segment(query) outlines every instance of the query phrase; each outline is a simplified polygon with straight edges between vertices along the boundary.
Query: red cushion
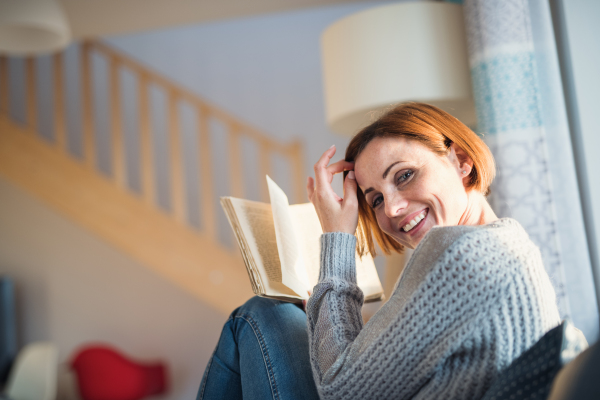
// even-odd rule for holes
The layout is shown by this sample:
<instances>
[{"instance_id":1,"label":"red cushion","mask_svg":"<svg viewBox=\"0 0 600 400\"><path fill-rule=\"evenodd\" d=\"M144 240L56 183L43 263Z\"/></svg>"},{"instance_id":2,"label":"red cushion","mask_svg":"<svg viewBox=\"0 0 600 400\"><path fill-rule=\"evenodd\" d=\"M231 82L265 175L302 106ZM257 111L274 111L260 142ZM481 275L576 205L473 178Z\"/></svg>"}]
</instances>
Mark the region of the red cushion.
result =
<instances>
[{"instance_id":1,"label":"red cushion","mask_svg":"<svg viewBox=\"0 0 600 400\"><path fill-rule=\"evenodd\" d=\"M97 345L82 348L75 356L71 364L76 373L81 397L85 400L138 400L151 395L163 393L167 390L166 373L166 366L161 363L141 363L133 361L108 346Z\"/></svg>"}]
</instances>

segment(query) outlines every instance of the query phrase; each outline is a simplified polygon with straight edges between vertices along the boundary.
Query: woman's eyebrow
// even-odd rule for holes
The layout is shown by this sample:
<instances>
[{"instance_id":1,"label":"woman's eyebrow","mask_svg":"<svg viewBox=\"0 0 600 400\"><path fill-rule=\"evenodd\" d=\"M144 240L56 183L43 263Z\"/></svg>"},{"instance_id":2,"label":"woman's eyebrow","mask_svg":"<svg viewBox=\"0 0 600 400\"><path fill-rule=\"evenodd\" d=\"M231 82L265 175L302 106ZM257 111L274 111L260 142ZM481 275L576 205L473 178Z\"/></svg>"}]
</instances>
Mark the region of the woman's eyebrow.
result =
<instances>
[{"instance_id":1,"label":"woman's eyebrow","mask_svg":"<svg viewBox=\"0 0 600 400\"><path fill-rule=\"evenodd\" d=\"M399 163L403 162L405 161L397 161L395 162L394 162L390 165L388 167L384 172L382 176L384 180L386 178L392 167ZM369 192L373 191L374 189L372 186L364 191L364 195L366 196Z\"/></svg>"},{"instance_id":2,"label":"woman's eyebrow","mask_svg":"<svg viewBox=\"0 0 600 400\"><path fill-rule=\"evenodd\" d=\"M388 166L388 167L384 172L382 176L384 180L388 174L393 166L403 161L397 161Z\"/></svg>"}]
</instances>

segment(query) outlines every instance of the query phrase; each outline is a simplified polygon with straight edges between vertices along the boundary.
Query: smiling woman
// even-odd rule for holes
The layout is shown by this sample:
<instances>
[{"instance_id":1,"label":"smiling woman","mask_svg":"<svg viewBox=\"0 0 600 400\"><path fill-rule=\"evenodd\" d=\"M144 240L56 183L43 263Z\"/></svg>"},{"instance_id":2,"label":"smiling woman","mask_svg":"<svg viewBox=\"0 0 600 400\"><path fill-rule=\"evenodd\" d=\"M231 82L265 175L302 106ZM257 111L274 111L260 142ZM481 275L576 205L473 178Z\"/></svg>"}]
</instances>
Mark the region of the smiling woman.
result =
<instances>
[{"instance_id":1,"label":"smiling woman","mask_svg":"<svg viewBox=\"0 0 600 400\"><path fill-rule=\"evenodd\" d=\"M542 263L539 251L519 224L513 219L498 219L485 198L495 174L493 156L481 139L454 117L430 105L419 103L407 103L392 109L357 134L348 146L345 159L328 165L336 150L328 149L315 165L315 179L308 178L308 192L323 225L321 275L307 304L310 352L314 378L321 399L399 398L404 399L481 399L499 373L546 332L559 323L555 294ZM376 252L373 236L384 252L401 251L405 245L415 250L388 302L363 326L360 314L363 296L356 284L356 274L352 256L357 248L360 254ZM343 199L337 197L330 186L334 173L346 173Z\"/></svg>"},{"instance_id":2,"label":"smiling woman","mask_svg":"<svg viewBox=\"0 0 600 400\"><path fill-rule=\"evenodd\" d=\"M484 197L494 176L494 160L488 148L476 134L450 115L428 104L410 103L397 106L357 134L351 141L344 160L330 163L336 147L329 148L314 166L315 178L308 178L307 191L322 224L320 277L303 313L298 307L271 300L254 298L231 314L200 387L199 398L240 397L265 398L375 399L481 399L501 371L559 322L555 293L542 264L540 252L516 220L498 219ZM415 250L388 302L363 326L361 311L364 295L356 283L355 253L375 253L374 237L384 252L401 251L405 245ZM343 199L330 187L334 175L345 172Z\"/></svg>"},{"instance_id":3,"label":"smiling woman","mask_svg":"<svg viewBox=\"0 0 600 400\"><path fill-rule=\"evenodd\" d=\"M419 229L407 236L386 222L388 212L407 214L402 207L390 210L397 205L390 203L400 198L392 194L384 208L378 206L384 199L383 193L374 191L374 187L367 184L367 180L377 169L386 168L382 176L383 180L392 173L392 182L403 188L402 192L409 196L419 193L430 196L429 202L423 198L420 205L425 206L428 202L431 209L413 210L419 204L411 202L411 211L416 211L417 216L425 211L429 226L440 225L471 225L490 222L496 218L484 197L495 175L495 166L492 154L481 138L454 117L430 105L419 103L408 103L393 109L355 136L346 150L346 161L357 161L358 180L362 190L357 193L359 205L358 248L360 253L368 252L375 253L373 235L386 255L393 251L401 251L403 244L413 249L429 229ZM484 212L480 221L472 221L479 208ZM414 216L409 214L405 224L401 224L398 228L407 228ZM363 173L368 188L362 187ZM418 174L417 183L408 184ZM381 165L387 161L390 165ZM428 188L420 187L427 184Z\"/></svg>"}]
</instances>

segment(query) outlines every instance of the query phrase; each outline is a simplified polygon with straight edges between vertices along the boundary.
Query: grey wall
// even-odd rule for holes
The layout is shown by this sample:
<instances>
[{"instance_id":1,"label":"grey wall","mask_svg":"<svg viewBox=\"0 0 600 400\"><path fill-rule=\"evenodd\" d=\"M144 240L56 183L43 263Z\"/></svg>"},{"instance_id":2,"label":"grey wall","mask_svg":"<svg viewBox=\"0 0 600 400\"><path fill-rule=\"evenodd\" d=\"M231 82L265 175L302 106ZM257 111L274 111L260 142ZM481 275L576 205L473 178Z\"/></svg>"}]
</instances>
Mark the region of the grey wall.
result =
<instances>
[{"instance_id":1,"label":"grey wall","mask_svg":"<svg viewBox=\"0 0 600 400\"><path fill-rule=\"evenodd\" d=\"M6 180L0 177L0 274L6 274L15 279L18 309L18 328L20 345L40 340L55 342L59 348L61 362L65 362L79 346L96 341L112 344L134 358L141 360L162 359L170 365L173 391L165 399L194 399L204 369L215 345L226 317L122 254L107 244L52 210Z\"/></svg>"}]
</instances>

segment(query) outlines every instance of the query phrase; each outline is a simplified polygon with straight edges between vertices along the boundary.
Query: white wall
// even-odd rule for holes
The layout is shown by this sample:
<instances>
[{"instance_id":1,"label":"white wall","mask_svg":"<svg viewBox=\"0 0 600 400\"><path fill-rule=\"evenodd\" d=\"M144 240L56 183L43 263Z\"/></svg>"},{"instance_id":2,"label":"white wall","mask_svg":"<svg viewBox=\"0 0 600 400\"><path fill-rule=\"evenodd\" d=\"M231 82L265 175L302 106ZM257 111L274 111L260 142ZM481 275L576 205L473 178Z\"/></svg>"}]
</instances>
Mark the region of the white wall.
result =
<instances>
[{"instance_id":1,"label":"white wall","mask_svg":"<svg viewBox=\"0 0 600 400\"><path fill-rule=\"evenodd\" d=\"M55 342L59 347L60 362L66 362L80 345L95 342L110 343L137 360L161 359L167 362L171 370L172 392L163 399L194 399L204 370L227 317L125 256L115 249L0 177L0 274L12 277L16 283L19 341L21 345L39 340Z\"/></svg>"},{"instance_id":2,"label":"white wall","mask_svg":"<svg viewBox=\"0 0 600 400\"><path fill-rule=\"evenodd\" d=\"M598 154L600 147L600 43L600 1L594 0L563 0L562 3L565 14L566 30L572 65L573 79L582 137L582 147L585 159L585 166L592 210L592 215L586 216L591 219L595 230L596 248L596 255L600 255L600 158ZM600 257L597 257L596 264L600 266ZM596 272L600 275L600 271Z\"/></svg>"}]
</instances>

